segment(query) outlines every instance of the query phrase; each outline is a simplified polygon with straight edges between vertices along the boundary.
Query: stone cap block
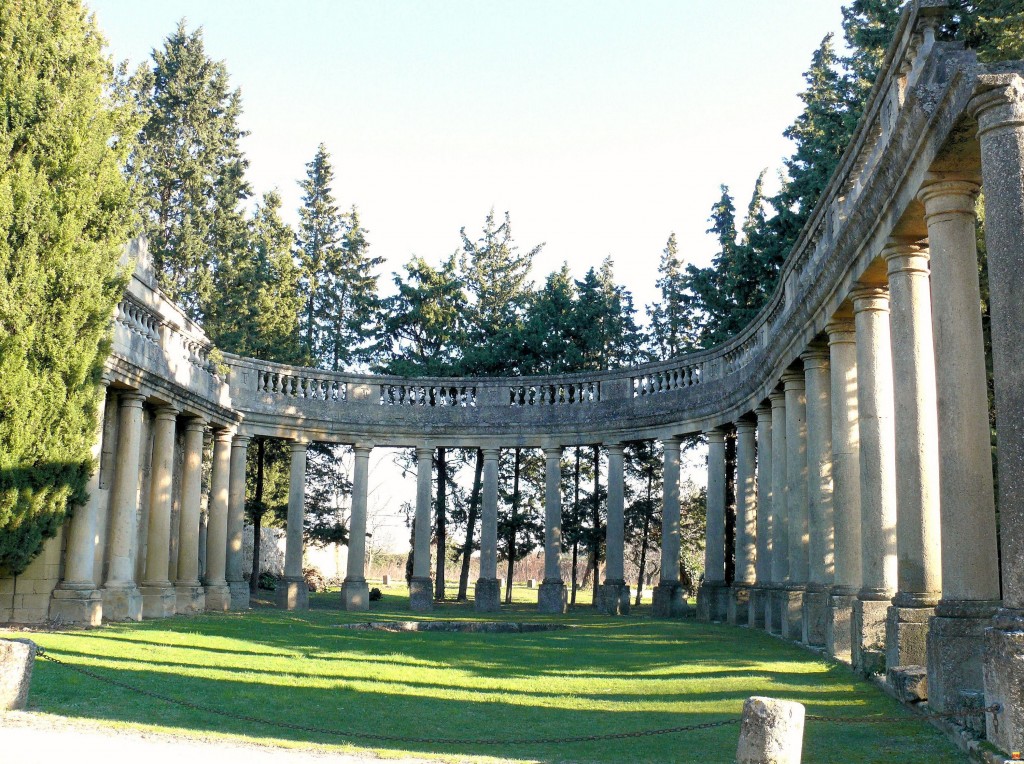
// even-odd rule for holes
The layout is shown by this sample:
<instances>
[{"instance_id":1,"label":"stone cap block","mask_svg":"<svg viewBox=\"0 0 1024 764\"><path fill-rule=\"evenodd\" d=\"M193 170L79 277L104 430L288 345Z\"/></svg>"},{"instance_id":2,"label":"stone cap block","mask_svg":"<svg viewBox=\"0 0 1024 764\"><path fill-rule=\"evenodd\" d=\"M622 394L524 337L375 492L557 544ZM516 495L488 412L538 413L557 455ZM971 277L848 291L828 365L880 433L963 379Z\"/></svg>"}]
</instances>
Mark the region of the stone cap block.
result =
<instances>
[{"instance_id":1,"label":"stone cap block","mask_svg":"<svg viewBox=\"0 0 1024 764\"><path fill-rule=\"evenodd\" d=\"M33 641L26 639L0 640L0 710L22 710L26 708L35 656L37 652L37 646Z\"/></svg>"}]
</instances>

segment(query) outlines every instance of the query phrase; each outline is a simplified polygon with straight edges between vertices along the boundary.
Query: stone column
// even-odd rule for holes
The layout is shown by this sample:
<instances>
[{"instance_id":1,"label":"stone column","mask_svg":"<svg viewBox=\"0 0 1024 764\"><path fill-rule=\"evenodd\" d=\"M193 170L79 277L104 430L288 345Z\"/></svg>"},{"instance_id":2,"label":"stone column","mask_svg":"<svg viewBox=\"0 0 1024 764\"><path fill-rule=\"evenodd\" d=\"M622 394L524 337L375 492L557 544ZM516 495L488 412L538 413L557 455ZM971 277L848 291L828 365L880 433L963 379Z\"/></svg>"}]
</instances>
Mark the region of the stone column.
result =
<instances>
[{"instance_id":1,"label":"stone column","mask_svg":"<svg viewBox=\"0 0 1024 764\"><path fill-rule=\"evenodd\" d=\"M279 609L290 610L308 610L308 586L305 582L303 574L303 550L305 483L307 460L308 442L296 440L290 443L290 473L287 518L284 575L278 583L275 592L276 605Z\"/></svg>"},{"instance_id":2,"label":"stone column","mask_svg":"<svg viewBox=\"0 0 1024 764\"><path fill-rule=\"evenodd\" d=\"M100 462L102 450L107 391L109 380L104 378L101 384L96 416L96 428L91 454L93 469L87 486L88 500L75 508L68 526L66 547L64 555L64 577L51 594L49 614L52 621L98 626L102 623L102 595L95 585L95 559L98 540L97 534L100 494Z\"/></svg>"},{"instance_id":3,"label":"stone column","mask_svg":"<svg viewBox=\"0 0 1024 764\"><path fill-rule=\"evenodd\" d=\"M209 497L206 546L206 560L204 584L207 610L226 611L230 609L230 590L226 580L227 521L229 503L231 446L234 433L233 428L223 428L214 431L214 446L210 493Z\"/></svg>"},{"instance_id":4,"label":"stone column","mask_svg":"<svg viewBox=\"0 0 1024 764\"><path fill-rule=\"evenodd\" d=\"M834 547L834 582L832 586L826 625L826 653L846 662L851 661L853 606L861 587L861 553L860 452L857 388L857 352L854 323L851 316L844 315L825 326L829 339L831 392Z\"/></svg>"},{"instance_id":5,"label":"stone column","mask_svg":"<svg viewBox=\"0 0 1024 764\"><path fill-rule=\"evenodd\" d=\"M985 201L987 258L989 278L995 394L1003 603L992 628L986 632L984 679L987 704L998 703L1003 707L999 714L986 716L989 740L1008 752L1024 750L1024 621L1024 492L1024 355L1021 351L1021 329L1024 325L1024 250L1021 243L1024 239L1024 79L1018 74L980 75L970 107L978 123ZM979 585L976 594L979 599L989 593ZM987 584L987 572L979 577L978 584Z\"/></svg>"},{"instance_id":6,"label":"stone column","mask_svg":"<svg viewBox=\"0 0 1024 764\"><path fill-rule=\"evenodd\" d=\"M724 621L727 617L727 592L725 578L725 523L726 497L725 430L715 429L706 432L708 444L708 469L707 514L704 581L699 588L697 618L704 621Z\"/></svg>"},{"instance_id":7,"label":"stone column","mask_svg":"<svg viewBox=\"0 0 1024 764\"><path fill-rule=\"evenodd\" d=\"M766 628L766 609L768 602L767 596L771 582L772 527L771 522L772 500L772 464L773 460L772 443L772 414L770 405L761 405L755 411L757 418L756 527L756 556L755 560L756 586L752 589L748 614L748 625L753 628Z\"/></svg>"},{"instance_id":8,"label":"stone column","mask_svg":"<svg viewBox=\"0 0 1024 764\"><path fill-rule=\"evenodd\" d=\"M606 530L606 578L600 590L601 611L609 615L621 615L629 613L630 601L630 591L624 579L624 460L623 446L620 442L607 445L609 455L608 480L608 516Z\"/></svg>"},{"instance_id":9,"label":"stone column","mask_svg":"<svg viewBox=\"0 0 1024 764\"><path fill-rule=\"evenodd\" d=\"M862 534L862 587L854 604L852 657L855 668L866 673L884 672L885 624L889 602L894 594L897 575L896 534L895 444L893 425L893 392L892 359L890 344L888 291L883 287L863 286L853 291L857 351L860 452L860 482Z\"/></svg>"},{"instance_id":10,"label":"stone column","mask_svg":"<svg viewBox=\"0 0 1024 764\"><path fill-rule=\"evenodd\" d=\"M499 470L500 448L483 448L484 459L482 492L480 575L475 587L474 605L476 612L499 612L501 608L500 583L497 576L497 529L499 482Z\"/></svg>"},{"instance_id":11,"label":"stone column","mask_svg":"<svg viewBox=\"0 0 1024 764\"><path fill-rule=\"evenodd\" d=\"M787 417L785 394L777 389L769 397L772 413L772 542L771 575L772 589L766 614L767 628L773 634L783 635L783 611L789 606L785 588L789 575L789 556L787 466L788 454L786 421Z\"/></svg>"},{"instance_id":12,"label":"stone column","mask_svg":"<svg viewBox=\"0 0 1024 764\"><path fill-rule=\"evenodd\" d=\"M142 421L144 396L136 392L128 391L119 394L117 459L110 501L109 555L106 580L102 589L103 615L107 620L142 620L142 599L135 582L132 549L136 542L139 496Z\"/></svg>"},{"instance_id":13,"label":"stone column","mask_svg":"<svg viewBox=\"0 0 1024 764\"><path fill-rule=\"evenodd\" d=\"M203 444L206 422L200 418L186 419L184 439L184 453L181 482L181 515L179 525L179 535L177 577L175 581L176 612L186 614L201 612L205 609L205 593L199 579L199 551Z\"/></svg>"},{"instance_id":14,"label":"stone column","mask_svg":"<svg viewBox=\"0 0 1024 764\"><path fill-rule=\"evenodd\" d=\"M929 705L943 711L952 710L960 705L960 693L982 690L984 632L997 608L1000 594L997 564L995 513L987 385L978 272L975 206L979 189L976 183L960 180L931 183L922 191L931 257L931 292L938 409L939 489L942 596L928 630L928 667Z\"/></svg>"},{"instance_id":15,"label":"stone column","mask_svg":"<svg viewBox=\"0 0 1024 764\"><path fill-rule=\"evenodd\" d=\"M936 388L927 250L912 241L892 240L883 253L888 269L891 310L890 319L893 377L901 382L894 386L894 411L897 524L897 592L888 611L886 630L886 667L925 666L928 623L941 592L938 432L936 413Z\"/></svg>"},{"instance_id":16,"label":"stone column","mask_svg":"<svg viewBox=\"0 0 1024 764\"><path fill-rule=\"evenodd\" d=\"M782 377L786 400L786 438L787 448L786 467L789 574L786 580L784 597L785 605L782 611L782 636L792 640L801 640L803 636L803 599L808 579L808 488L806 398L804 374L802 370L788 370Z\"/></svg>"},{"instance_id":17,"label":"stone column","mask_svg":"<svg viewBox=\"0 0 1024 764\"><path fill-rule=\"evenodd\" d=\"M369 471L369 461L373 446L356 443L353 448L354 460L352 498L347 569L341 592L342 608L347 611L367 611L369 607L369 592L365 577L365 558Z\"/></svg>"},{"instance_id":18,"label":"stone column","mask_svg":"<svg viewBox=\"0 0 1024 764\"><path fill-rule=\"evenodd\" d=\"M245 509L246 475L246 463L247 451L251 437L237 434L232 441L230 464L228 519L227 520L226 577L230 592L230 606L232 610L247 610L249 606L250 593L248 577L242 570L242 553Z\"/></svg>"},{"instance_id":19,"label":"stone column","mask_svg":"<svg viewBox=\"0 0 1024 764\"><path fill-rule=\"evenodd\" d=\"M735 563L735 578L729 591L727 619L729 623L736 625L748 625L751 593L755 580L757 525L755 466L756 455L755 434L756 425L750 420L740 420L735 423L737 435L736 496L737 505L734 545Z\"/></svg>"},{"instance_id":20,"label":"stone column","mask_svg":"<svg viewBox=\"0 0 1024 764\"><path fill-rule=\"evenodd\" d=\"M169 564L172 493L175 439L178 409L172 406L162 406L156 409L151 467L149 515L145 577L140 589L143 599L143 617L168 617L176 612L176 595L168 578Z\"/></svg>"},{"instance_id":21,"label":"stone column","mask_svg":"<svg viewBox=\"0 0 1024 764\"><path fill-rule=\"evenodd\" d=\"M803 354L806 400L807 446L808 542L808 581L803 603L803 643L816 646L825 646L830 592L834 571L834 534L833 502L830 355L828 345L814 344Z\"/></svg>"},{"instance_id":22,"label":"stone column","mask_svg":"<svg viewBox=\"0 0 1024 764\"><path fill-rule=\"evenodd\" d=\"M538 590L538 611L545 613L564 613L567 609L567 596L559 565L561 550L561 446L545 447L545 577Z\"/></svg>"},{"instance_id":23,"label":"stone column","mask_svg":"<svg viewBox=\"0 0 1024 764\"><path fill-rule=\"evenodd\" d=\"M680 503L679 486L680 464L680 441L677 437L663 440L663 502L661 568L659 582L653 593L652 611L655 617L665 618L682 616L686 612L687 607L679 579L680 535Z\"/></svg>"},{"instance_id":24,"label":"stone column","mask_svg":"<svg viewBox=\"0 0 1024 764\"><path fill-rule=\"evenodd\" d=\"M431 498L433 462L434 450L432 446L425 445L417 447L417 491L415 517L413 577L410 582L410 608L415 611L424 612L432 610L433 602L433 582L431 576L431 552L430 548L431 532Z\"/></svg>"}]
</instances>

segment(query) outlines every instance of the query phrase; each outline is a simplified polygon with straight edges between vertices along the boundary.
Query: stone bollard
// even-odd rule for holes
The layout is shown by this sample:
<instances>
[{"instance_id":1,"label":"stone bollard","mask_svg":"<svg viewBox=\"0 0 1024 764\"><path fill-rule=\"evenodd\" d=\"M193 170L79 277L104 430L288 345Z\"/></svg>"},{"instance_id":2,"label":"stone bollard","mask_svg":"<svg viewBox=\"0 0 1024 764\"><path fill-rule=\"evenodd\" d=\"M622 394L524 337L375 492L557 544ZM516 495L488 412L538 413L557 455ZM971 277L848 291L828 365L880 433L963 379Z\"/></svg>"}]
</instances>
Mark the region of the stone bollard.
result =
<instances>
[{"instance_id":1,"label":"stone bollard","mask_svg":"<svg viewBox=\"0 0 1024 764\"><path fill-rule=\"evenodd\" d=\"M800 764L805 712L804 706L799 703L754 696L745 701L736 759L737 764Z\"/></svg>"},{"instance_id":2,"label":"stone bollard","mask_svg":"<svg viewBox=\"0 0 1024 764\"><path fill-rule=\"evenodd\" d=\"M391 576L385 573L382 577L382 585L386 587L391 586Z\"/></svg>"},{"instance_id":3,"label":"stone bollard","mask_svg":"<svg viewBox=\"0 0 1024 764\"><path fill-rule=\"evenodd\" d=\"M15 710L22 710L26 708L35 656L37 651L37 645L29 639L13 639L9 640L0 640L0 711Z\"/></svg>"}]
</instances>

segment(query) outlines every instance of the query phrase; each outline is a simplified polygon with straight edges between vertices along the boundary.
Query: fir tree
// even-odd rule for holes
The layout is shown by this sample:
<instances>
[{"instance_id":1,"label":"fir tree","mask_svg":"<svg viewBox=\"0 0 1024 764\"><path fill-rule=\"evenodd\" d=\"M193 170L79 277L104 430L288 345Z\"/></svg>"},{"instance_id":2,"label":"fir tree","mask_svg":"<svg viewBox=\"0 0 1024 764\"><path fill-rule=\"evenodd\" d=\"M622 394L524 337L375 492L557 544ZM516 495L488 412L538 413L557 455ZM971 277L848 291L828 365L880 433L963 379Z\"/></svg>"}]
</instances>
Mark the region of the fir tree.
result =
<instances>
[{"instance_id":1,"label":"fir tree","mask_svg":"<svg viewBox=\"0 0 1024 764\"><path fill-rule=\"evenodd\" d=\"M130 188L121 171L137 127L131 107L114 99L114 69L103 49L104 41L80 2L73 0L7 0L0 14L0 268L0 440L0 577L20 573L63 523L71 507L86 500L85 485L95 465L90 455L96 434L101 372L109 351L110 318L126 284L118 260L135 222Z\"/></svg>"},{"instance_id":2,"label":"fir tree","mask_svg":"<svg viewBox=\"0 0 1024 764\"><path fill-rule=\"evenodd\" d=\"M660 260L656 284L662 299L646 307L650 328L651 355L656 359L666 360L684 353L696 347L696 330L691 313L687 310L686 277L683 263L679 256L675 232L668 239Z\"/></svg>"}]
</instances>

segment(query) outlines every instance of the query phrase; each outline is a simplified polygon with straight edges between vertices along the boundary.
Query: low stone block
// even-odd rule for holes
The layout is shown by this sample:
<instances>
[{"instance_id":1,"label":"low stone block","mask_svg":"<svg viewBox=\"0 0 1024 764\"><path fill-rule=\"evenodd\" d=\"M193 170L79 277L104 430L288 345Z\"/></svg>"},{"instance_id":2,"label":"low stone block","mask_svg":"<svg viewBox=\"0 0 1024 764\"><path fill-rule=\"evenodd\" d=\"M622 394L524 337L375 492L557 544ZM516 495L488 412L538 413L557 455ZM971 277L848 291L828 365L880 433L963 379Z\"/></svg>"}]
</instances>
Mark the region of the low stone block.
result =
<instances>
[{"instance_id":1,"label":"low stone block","mask_svg":"<svg viewBox=\"0 0 1024 764\"><path fill-rule=\"evenodd\" d=\"M599 611L606 615L616 616L628 614L630 605L629 600L630 588L627 584L615 582L602 585L600 589Z\"/></svg>"},{"instance_id":2,"label":"low stone block","mask_svg":"<svg viewBox=\"0 0 1024 764\"><path fill-rule=\"evenodd\" d=\"M766 593L766 629L769 633L782 636L782 611L785 603L784 592L777 588L773 588Z\"/></svg>"},{"instance_id":3,"label":"low stone block","mask_svg":"<svg viewBox=\"0 0 1024 764\"><path fill-rule=\"evenodd\" d=\"M825 646L827 654L838 660L848 663L852 661L852 619L853 603L856 598L852 595L838 595L831 595L826 617L826 639Z\"/></svg>"},{"instance_id":4,"label":"low stone block","mask_svg":"<svg viewBox=\"0 0 1024 764\"><path fill-rule=\"evenodd\" d=\"M728 623L732 625L747 625L749 618L749 614L751 599L751 588L747 586L734 584L728 591L727 600L727 613L726 615Z\"/></svg>"},{"instance_id":5,"label":"low stone block","mask_svg":"<svg viewBox=\"0 0 1024 764\"><path fill-rule=\"evenodd\" d=\"M302 578L281 578L277 584L275 591L276 606L280 609L291 611L308 609L308 600L309 588ZM227 598L226 603L225 609L230 609L230 595L229 588L225 585L224 592ZM208 586L207 595L207 602L211 598Z\"/></svg>"},{"instance_id":6,"label":"low stone block","mask_svg":"<svg viewBox=\"0 0 1024 764\"><path fill-rule=\"evenodd\" d=\"M382 586L388 587L392 584L391 576L385 573L382 577Z\"/></svg>"},{"instance_id":7,"label":"low stone block","mask_svg":"<svg viewBox=\"0 0 1024 764\"><path fill-rule=\"evenodd\" d=\"M26 708L37 647L35 643L27 639L0 640L0 710L22 710Z\"/></svg>"},{"instance_id":8,"label":"low stone block","mask_svg":"<svg viewBox=\"0 0 1024 764\"><path fill-rule=\"evenodd\" d=\"M679 583L659 583L654 589L652 595L652 611L655 618L676 618L685 616L690 609L686 602L683 590Z\"/></svg>"},{"instance_id":9,"label":"low stone block","mask_svg":"<svg viewBox=\"0 0 1024 764\"><path fill-rule=\"evenodd\" d=\"M784 638L794 641L801 641L803 637L803 591L787 589L781 591L780 612L781 621L780 632Z\"/></svg>"},{"instance_id":10,"label":"low stone block","mask_svg":"<svg viewBox=\"0 0 1024 764\"><path fill-rule=\"evenodd\" d=\"M744 702L740 734L736 756L736 764L800 764L802 755L802 743L805 713L804 705L798 703L754 696Z\"/></svg>"},{"instance_id":11,"label":"low stone block","mask_svg":"<svg viewBox=\"0 0 1024 764\"><path fill-rule=\"evenodd\" d=\"M931 620L926 640L929 690L929 706L938 711L956 711L960 706L962 692L981 692L984 686L983 671L983 652L986 627L992 622L987 618L934 616Z\"/></svg>"},{"instance_id":12,"label":"low stone block","mask_svg":"<svg viewBox=\"0 0 1024 764\"><path fill-rule=\"evenodd\" d=\"M994 714L986 714L986 735L989 741L1006 752L1024 751L1024 630L1008 630L996 627L985 629L984 656L984 699L986 704L1000 704L1000 711Z\"/></svg>"},{"instance_id":13,"label":"low stone block","mask_svg":"<svg viewBox=\"0 0 1024 764\"><path fill-rule=\"evenodd\" d=\"M766 590L756 587L750 590L750 597L747 610L748 616L747 625L751 628L763 629L765 626L765 613L766 611L765 598Z\"/></svg>"},{"instance_id":14,"label":"low stone block","mask_svg":"<svg viewBox=\"0 0 1024 764\"><path fill-rule=\"evenodd\" d=\"M927 661L927 641L928 623L934 612L934 608L914 608L891 606L888 609L886 624L886 656L887 666L924 666Z\"/></svg>"},{"instance_id":15,"label":"low stone block","mask_svg":"<svg viewBox=\"0 0 1024 764\"><path fill-rule=\"evenodd\" d=\"M103 609L103 617L110 621L141 621L143 616L143 599L138 589L134 587L127 587L105 588L101 590Z\"/></svg>"},{"instance_id":16,"label":"low stone block","mask_svg":"<svg viewBox=\"0 0 1024 764\"><path fill-rule=\"evenodd\" d=\"M538 589L538 613L566 613L568 608L566 588L563 582L542 582Z\"/></svg>"},{"instance_id":17,"label":"low stone block","mask_svg":"<svg viewBox=\"0 0 1024 764\"><path fill-rule=\"evenodd\" d=\"M927 669L923 666L898 666L887 668L886 675L887 682L895 695L902 703L911 704L928 700Z\"/></svg>"},{"instance_id":18,"label":"low stone block","mask_svg":"<svg viewBox=\"0 0 1024 764\"><path fill-rule=\"evenodd\" d=\"M98 626L102 624L103 612L102 596L99 590L86 590L64 589L57 588L53 591L50 602L49 615L50 620L59 623L89 626Z\"/></svg>"},{"instance_id":19,"label":"low stone block","mask_svg":"<svg viewBox=\"0 0 1024 764\"><path fill-rule=\"evenodd\" d=\"M354 581L344 580L341 591L342 609L346 611L369 611L369 589L366 581Z\"/></svg>"},{"instance_id":20,"label":"low stone block","mask_svg":"<svg viewBox=\"0 0 1024 764\"><path fill-rule=\"evenodd\" d=\"M176 613L188 615L200 613L206 610L206 597L204 587L197 585L193 586L185 585L175 585Z\"/></svg>"},{"instance_id":21,"label":"low stone block","mask_svg":"<svg viewBox=\"0 0 1024 764\"><path fill-rule=\"evenodd\" d=\"M537 584L537 583L536 579L532 578L531 578L527 580L526 585L528 589L532 589L536 588Z\"/></svg>"},{"instance_id":22,"label":"low stone block","mask_svg":"<svg viewBox=\"0 0 1024 764\"><path fill-rule=\"evenodd\" d=\"M501 609L501 599L500 582L496 579L478 579L475 585L474 598L474 608L476 612L486 613L493 612L499 612Z\"/></svg>"},{"instance_id":23,"label":"low stone block","mask_svg":"<svg viewBox=\"0 0 1024 764\"><path fill-rule=\"evenodd\" d=\"M821 647L826 644L826 627L828 616L829 593L824 590L809 590L804 592L802 604L802 629L801 639L804 644L812 646Z\"/></svg>"},{"instance_id":24,"label":"low stone block","mask_svg":"<svg viewBox=\"0 0 1024 764\"><path fill-rule=\"evenodd\" d=\"M725 622L728 617L728 596L729 588L722 582L705 582L700 585L697 598L697 619L706 622Z\"/></svg>"},{"instance_id":25,"label":"low stone block","mask_svg":"<svg viewBox=\"0 0 1024 764\"><path fill-rule=\"evenodd\" d=\"M212 612L226 612L230 610L230 592L229 587L225 584L218 585L210 584L205 585L205 606L207 611Z\"/></svg>"},{"instance_id":26,"label":"low stone block","mask_svg":"<svg viewBox=\"0 0 1024 764\"><path fill-rule=\"evenodd\" d=\"M855 599L852 614L852 641L851 650L854 669L866 676L877 673L885 673L885 626L889 602L880 600L867 600Z\"/></svg>"},{"instance_id":27,"label":"low stone block","mask_svg":"<svg viewBox=\"0 0 1024 764\"><path fill-rule=\"evenodd\" d=\"M417 612L430 612L433 608L433 583L431 577L420 578L414 577L410 580L409 591L409 601L410 609Z\"/></svg>"},{"instance_id":28,"label":"low stone block","mask_svg":"<svg viewBox=\"0 0 1024 764\"><path fill-rule=\"evenodd\" d=\"M176 611L176 593L171 585L165 586L142 586L139 590L142 597L142 613L144 618L165 618L174 615Z\"/></svg>"},{"instance_id":29,"label":"low stone block","mask_svg":"<svg viewBox=\"0 0 1024 764\"><path fill-rule=\"evenodd\" d=\"M230 609L233 611L244 611L250 609L250 596L251 594L248 581L233 581L229 582L230 600Z\"/></svg>"}]
</instances>

